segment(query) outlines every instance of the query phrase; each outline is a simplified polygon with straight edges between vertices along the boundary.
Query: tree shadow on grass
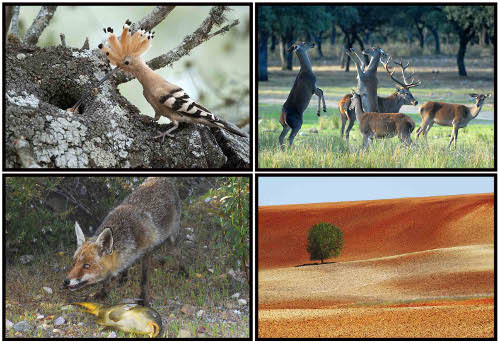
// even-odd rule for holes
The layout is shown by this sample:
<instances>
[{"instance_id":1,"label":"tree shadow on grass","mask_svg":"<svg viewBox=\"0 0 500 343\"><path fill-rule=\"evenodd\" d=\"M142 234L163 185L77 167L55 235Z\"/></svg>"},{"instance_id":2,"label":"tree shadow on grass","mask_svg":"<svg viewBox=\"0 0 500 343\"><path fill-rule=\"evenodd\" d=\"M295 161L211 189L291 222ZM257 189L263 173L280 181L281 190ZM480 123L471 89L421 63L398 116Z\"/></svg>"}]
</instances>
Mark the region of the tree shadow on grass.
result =
<instances>
[{"instance_id":1,"label":"tree shadow on grass","mask_svg":"<svg viewBox=\"0 0 500 343\"><path fill-rule=\"evenodd\" d=\"M312 266L318 265L322 265L322 264L318 262L316 263L308 263L300 265L293 266L295 267ZM324 262L323 265L332 264L338 263L336 262Z\"/></svg>"}]
</instances>

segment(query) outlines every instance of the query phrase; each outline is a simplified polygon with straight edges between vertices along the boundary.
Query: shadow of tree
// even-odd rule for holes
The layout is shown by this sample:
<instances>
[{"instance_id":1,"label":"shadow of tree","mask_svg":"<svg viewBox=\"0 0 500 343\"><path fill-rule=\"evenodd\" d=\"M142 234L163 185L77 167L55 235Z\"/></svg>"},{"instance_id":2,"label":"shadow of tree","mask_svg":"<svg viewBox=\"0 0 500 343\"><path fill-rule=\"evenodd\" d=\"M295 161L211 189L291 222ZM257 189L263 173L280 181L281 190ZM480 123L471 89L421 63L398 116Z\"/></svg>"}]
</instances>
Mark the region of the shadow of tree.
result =
<instances>
[{"instance_id":1,"label":"shadow of tree","mask_svg":"<svg viewBox=\"0 0 500 343\"><path fill-rule=\"evenodd\" d=\"M317 262L315 263L309 263L293 266L296 267L311 266L316 265L320 265L322 264ZM324 262L323 265L330 264L334 264L338 262Z\"/></svg>"}]
</instances>

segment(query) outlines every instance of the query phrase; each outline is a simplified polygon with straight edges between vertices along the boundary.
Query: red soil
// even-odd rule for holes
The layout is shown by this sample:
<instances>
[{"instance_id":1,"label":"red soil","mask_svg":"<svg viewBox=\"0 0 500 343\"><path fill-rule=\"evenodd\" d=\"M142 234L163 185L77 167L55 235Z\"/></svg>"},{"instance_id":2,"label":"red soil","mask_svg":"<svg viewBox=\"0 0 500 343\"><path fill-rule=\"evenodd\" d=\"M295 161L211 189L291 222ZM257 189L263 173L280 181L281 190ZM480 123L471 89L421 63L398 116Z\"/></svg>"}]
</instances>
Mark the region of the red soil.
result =
<instances>
[{"instance_id":1,"label":"red soil","mask_svg":"<svg viewBox=\"0 0 500 343\"><path fill-rule=\"evenodd\" d=\"M320 222L329 222L341 228L344 234L344 251L335 261L351 261L395 255L432 249L479 244L494 244L494 193L466 195L346 202L293 205L258 207L258 266L259 270L300 265L308 262L309 258L305 248L307 230L313 225Z\"/></svg>"}]
</instances>

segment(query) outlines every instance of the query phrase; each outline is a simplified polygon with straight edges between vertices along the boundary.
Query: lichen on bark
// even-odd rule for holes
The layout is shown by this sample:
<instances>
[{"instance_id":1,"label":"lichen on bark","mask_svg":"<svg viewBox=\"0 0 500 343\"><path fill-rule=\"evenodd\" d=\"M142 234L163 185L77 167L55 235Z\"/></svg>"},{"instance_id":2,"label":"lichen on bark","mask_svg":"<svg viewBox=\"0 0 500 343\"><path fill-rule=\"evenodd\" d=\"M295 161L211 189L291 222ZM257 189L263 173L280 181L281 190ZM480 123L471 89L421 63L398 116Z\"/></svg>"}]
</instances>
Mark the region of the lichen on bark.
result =
<instances>
[{"instance_id":1,"label":"lichen on bark","mask_svg":"<svg viewBox=\"0 0 500 343\"><path fill-rule=\"evenodd\" d=\"M67 111L85 91L103 77L111 68L97 49L89 50L58 46L42 48L31 45L23 45L15 36L9 36L6 48L5 63L5 85L4 94L6 109L4 116L5 124L5 168L23 168L13 143L22 136L30 143L35 161L43 168L133 168L145 169L212 168L249 168L249 139L244 138L199 125L181 124L174 138L167 138L163 144L160 139L154 139L161 127L143 114L120 94L114 77L100 87L97 94L85 100L80 108L83 113L75 114Z\"/></svg>"}]
</instances>

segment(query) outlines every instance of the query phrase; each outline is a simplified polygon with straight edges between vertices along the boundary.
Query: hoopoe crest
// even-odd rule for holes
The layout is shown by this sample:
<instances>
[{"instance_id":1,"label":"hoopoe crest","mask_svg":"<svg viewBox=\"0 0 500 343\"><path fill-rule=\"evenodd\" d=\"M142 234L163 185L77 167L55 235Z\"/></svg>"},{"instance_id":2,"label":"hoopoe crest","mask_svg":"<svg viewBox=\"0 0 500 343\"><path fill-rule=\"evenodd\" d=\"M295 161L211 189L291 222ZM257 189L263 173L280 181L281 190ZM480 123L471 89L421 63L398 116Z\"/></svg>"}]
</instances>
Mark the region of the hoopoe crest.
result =
<instances>
[{"instance_id":1,"label":"hoopoe crest","mask_svg":"<svg viewBox=\"0 0 500 343\"><path fill-rule=\"evenodd\" d=\"M99 47L109 60L112 65L116 66L101 82L105 80L118 70L122 70L136 77L143 87L143 94L155 111L155 120L159 120L162 115L168 118L173 122L173 127L154 138L162 138L162 143L165 136L174 137L169 133L176 129L180 122L187 122L201 124L211 127L218 127L243 137L249 136L232 125L221 119L204 107L197 103L181 88L167 81L148 66L141 57L151 46L151 43L155 33L141 29L131 35L130 28L131 22L127 20L119 39L110 27L103 30L110 35L107 40L109 47L99 43Z\"/></svg>"}]
</instances>

